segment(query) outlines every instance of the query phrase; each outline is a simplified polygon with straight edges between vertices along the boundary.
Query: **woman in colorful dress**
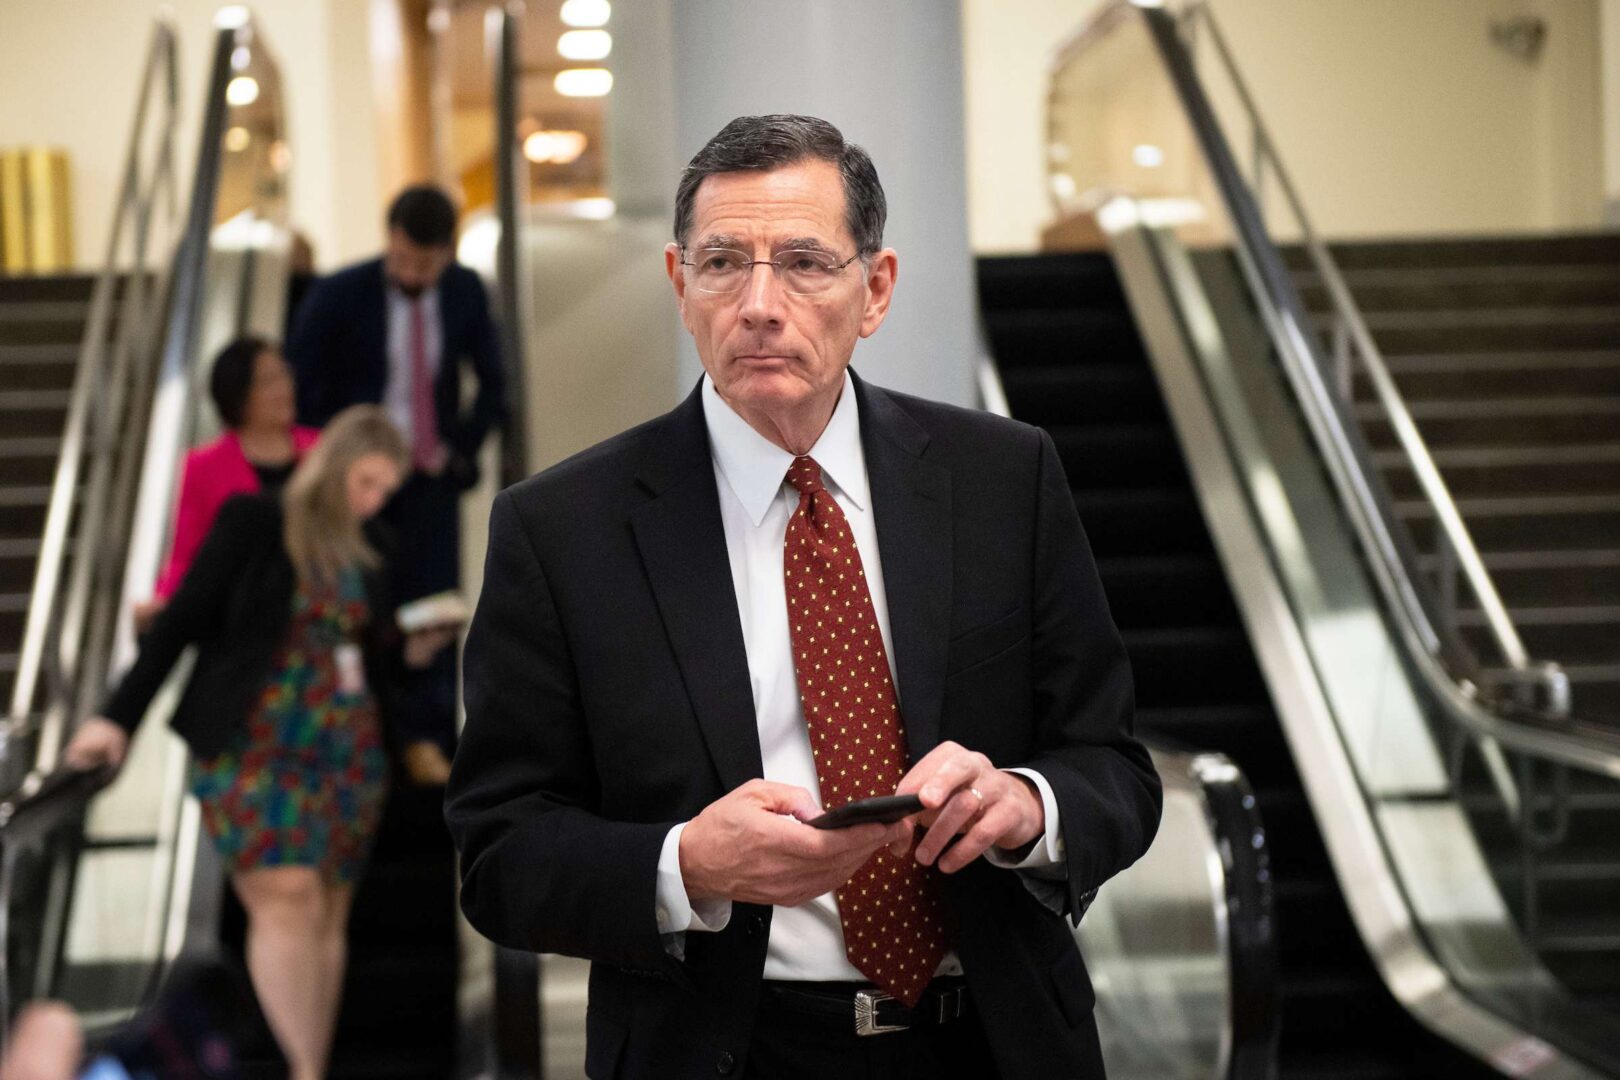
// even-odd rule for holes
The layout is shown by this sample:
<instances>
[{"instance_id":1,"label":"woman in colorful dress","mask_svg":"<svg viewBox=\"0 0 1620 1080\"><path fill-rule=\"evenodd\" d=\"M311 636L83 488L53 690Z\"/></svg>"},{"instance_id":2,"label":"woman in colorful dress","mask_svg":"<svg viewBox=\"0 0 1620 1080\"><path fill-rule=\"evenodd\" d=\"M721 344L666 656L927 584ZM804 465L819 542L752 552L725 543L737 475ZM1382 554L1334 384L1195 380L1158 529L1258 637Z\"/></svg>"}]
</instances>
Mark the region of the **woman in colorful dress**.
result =
<instances>
[{"instance_id":1,"label":"woman in colorful dress","mask_svg":"<svg viewBox=\"0 0 1620 1080\"><path fill-rule=\"evenodd\" d=\"M346 924L354 889L382 813L388 769L381 717L407 685L410 670L425 668L454 631L427 631L401 639L385 591L384 546L370 521L398 485L409 464L408 449L380 406L357 406L337 415L292 474L280 496L244 495L227 500L170 603L156 617L138 657L98 715L79 726L64 755L68 765L83 769L121 764L131 735L183 648L197 645L197 663L170 724L191 746L191 787L248 915L247 961L264 1013L288 1061L291 1080L319 1080L329 1057L343 980Z\"/></svg>"},{"instance_id":2,"label":"woman in colorful dress","mask_svg":"<svg viewBox=\"0 0 1620 1080\"><path fill-rule=\"evenodd\" d=\"M318 438L320 430L295 424L294 382L290 367L277 348L265 338L249 335L235 339L218 352L210 372L209 391L224 430L219 437L188 452L183 468L170 551L150 600L135 606L136 627L143 632L177 589L224 501L235 495L255 492L278 493L297 463Z\"/></svg>"}]
</instances>

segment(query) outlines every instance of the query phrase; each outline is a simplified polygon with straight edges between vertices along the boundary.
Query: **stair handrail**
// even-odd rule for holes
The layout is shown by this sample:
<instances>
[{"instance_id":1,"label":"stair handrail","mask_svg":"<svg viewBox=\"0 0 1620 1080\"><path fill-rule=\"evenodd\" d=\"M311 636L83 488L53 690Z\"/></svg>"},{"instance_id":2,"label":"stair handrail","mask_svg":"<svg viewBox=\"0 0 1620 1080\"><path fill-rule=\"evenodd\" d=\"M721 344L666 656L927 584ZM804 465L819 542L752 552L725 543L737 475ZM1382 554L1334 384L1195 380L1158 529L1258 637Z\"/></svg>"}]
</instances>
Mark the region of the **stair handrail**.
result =
<instances>
[{"instance_id":1,"label":"stair handrail","mask_svg":"<svg viewBox=\"0 0 1620 1080\"><path fill-rule=\"evenodd\" d=\"M35 770L52 769L63 729L76 705L73 691L97 565L119 548L124 534L119 522L107 520L115 494L108 492L117 434L114 428L126 396L142 381L140 367L150 361L151 307L144 298L162 285L146 267L156 215L171 223L178 214L174 146L178 124L178 36L170 15L155 18L135 101L134 116L102 267L94 285L37 562L8 720L12 732L38 714ZM127 230L132 246L115 338L108 344L120 280L127 272L120 262ZM64 573L77 500L79 504L78 544L71 578ZM149 124L156 126L156 150L143 153ZM46 682L46 700L37 713L33 706L42 676ZM80 478L88 473L82 500Z\"/></svg>"},{"instance_id":2,"label":"stair handrail","mask_svg":"<svg viewBox=\"0 0 1620 1080\"><path fill-rule=\"evenodd\" d=\"M1427 614L1435 602L1432 591L1416 574L1411 543L1371 462L1363 437L1331 379L1293 281L1265 225L1254 189L1245 179L1197 74L1185 34L1193 23L1176 19L1159 0L1110 0L1054 55L1054 71L1109 32L1125 17L1140 16L1164 64L1186 118L1201 147L1235 231L1235 252L1258 300L1260 311L1358 539L1370 555L1367 562L1417 675L1455 726L1478 744L1490 776L1512 818L1523 827L1528 821L1524 801L1502 752L1503 746L1542 760L1620 779L1620 734L1563 714L1557 708L1563 674L1555 665L1532 666L1523 673L1528 681L1547 676L1540 701L1493 699L1481 691L1477 662L1451 629ZM1192 0L1184 12L1202 8L1206 0ZM1266 149L1277 168L1274 142ZM1213 21L1208 11L1192 18ZM1490 581L1481 561L1475 568Z\"/></svg>"},{"instance_id":3,"label":"stair handrail","mask_svg":"<svg viewBox=\"0 0 1620 1080\"><path fill-rule=\"evenodd\" d=\"M1325 289L1333 311L1333 386L1344 403L1352 401L1354 364L1359 360L1439 527L1443 580L1450 578L1452 559L1479 604L1495 647L1524 685L1539 685L1543 692L1535 705L1551 716L1567 716L1570 707L1569 678L1553 663L1533 663L1441 473L1331 252L1317 232L1207 0L1191 0L1179 15L1187 39L1205 31L1232 85L1251 132L1252 187L1255 207L1264 218L1264 176L1269 168L1300 232L1303 246ZM1412 586L1413 570L1402 557L1380 514L1372 519L1381 557L1392 563L1402 604L1431 653L1441 652L1443 635L1455 630L1455 603L1443 602L1439 610L1443 626L1436 629L1431 613ZM1196 66L1196 49L1186 51ZM1452 596L1451 590L1442 589L1442 598Z\"/></svg>"}]
</instances>

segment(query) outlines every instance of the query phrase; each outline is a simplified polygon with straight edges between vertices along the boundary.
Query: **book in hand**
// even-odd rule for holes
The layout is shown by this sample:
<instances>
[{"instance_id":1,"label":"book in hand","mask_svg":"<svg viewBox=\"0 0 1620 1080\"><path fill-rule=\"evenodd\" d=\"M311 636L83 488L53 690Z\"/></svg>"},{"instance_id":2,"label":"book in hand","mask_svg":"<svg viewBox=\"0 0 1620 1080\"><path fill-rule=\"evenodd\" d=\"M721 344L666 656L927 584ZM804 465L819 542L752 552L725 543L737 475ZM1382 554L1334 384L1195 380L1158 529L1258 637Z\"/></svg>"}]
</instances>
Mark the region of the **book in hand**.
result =
<instances>
[{"instance_id":1,"label":"book in hand","mask_svg":"<svg viewBox=\"0 0 1620 1080\"><path fill-rule=\"evenodd\" d=\"M458 591L450 590L429 595L399 606L396 613L396 622L402 632L408 634L435 629L442 629L462 626L470 620L472 612L466 601Z\"/></svg>"}]
</instances>

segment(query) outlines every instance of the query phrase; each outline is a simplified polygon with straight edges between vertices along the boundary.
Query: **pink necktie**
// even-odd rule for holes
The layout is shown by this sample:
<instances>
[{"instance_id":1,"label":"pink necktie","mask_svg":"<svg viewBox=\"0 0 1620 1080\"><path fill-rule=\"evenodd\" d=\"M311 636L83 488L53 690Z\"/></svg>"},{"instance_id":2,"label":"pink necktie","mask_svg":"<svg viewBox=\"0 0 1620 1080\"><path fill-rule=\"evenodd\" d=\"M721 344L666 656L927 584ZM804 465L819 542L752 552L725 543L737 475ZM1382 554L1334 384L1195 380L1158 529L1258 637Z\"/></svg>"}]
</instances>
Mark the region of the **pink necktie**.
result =
<instances>
[{"instance_id":1,"label":"pink necktie","mask_svg":"<svg viewBox=\"0 0 1620 1080\"><path fill-rule=\"evenodd\" d=\"M422 299L411 300L411 409L413 442L412 451L413 466L419 471L432 471L438 463L440 445L432 380L427 363L425 323Z\"/></svg>"}]
</instances>

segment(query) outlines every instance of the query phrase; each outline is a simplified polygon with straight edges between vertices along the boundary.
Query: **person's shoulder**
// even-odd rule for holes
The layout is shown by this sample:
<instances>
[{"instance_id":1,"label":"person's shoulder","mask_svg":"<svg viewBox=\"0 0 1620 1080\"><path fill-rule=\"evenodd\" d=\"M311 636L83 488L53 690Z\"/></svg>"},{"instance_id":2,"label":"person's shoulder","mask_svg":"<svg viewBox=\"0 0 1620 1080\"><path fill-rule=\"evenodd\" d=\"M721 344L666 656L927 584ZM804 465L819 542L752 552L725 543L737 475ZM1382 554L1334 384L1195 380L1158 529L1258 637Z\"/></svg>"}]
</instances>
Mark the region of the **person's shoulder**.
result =
<instances>
[{"instance_id":1,"label":"person's shoulder","mask_svg":"<svg viewBox=\"0 0 1620 1080\"><path fill-rule=\"evenodd\" d=\"M380 286L383 279L381 258L374 257L341 268L318 278L310 287L310 293L323 292L329 294L337 293L342 294L374 285Z\"/></svg>"},{"instance_id":2,"label":"person's shoulder","mask_svg":"<svg viewBox=\"0 0 1620 1080\"><path fill-rule=\"evenodd\" d=\"M232 495L224 501L215 520L214 529L245 535L263 535L268 529L268 535L278 537L283 514L281 502L279 495L260 492L247 492Z\"/></svg>"},{"instance_id":3,"label":"person's shoulder","mask_svg":"<svg viewBox=\"0 0 1620 1080\"><path fill-rule=\"evenodd\" d=\"M881 417L890 407L947 451L973 454L1017 452L1037 448L1041 438L1041 428L984 410L964 407L877 386L867 383L868 400ZM894 418L891 412L887 418L893 424Z\"/></svg>"}]
</instances>

